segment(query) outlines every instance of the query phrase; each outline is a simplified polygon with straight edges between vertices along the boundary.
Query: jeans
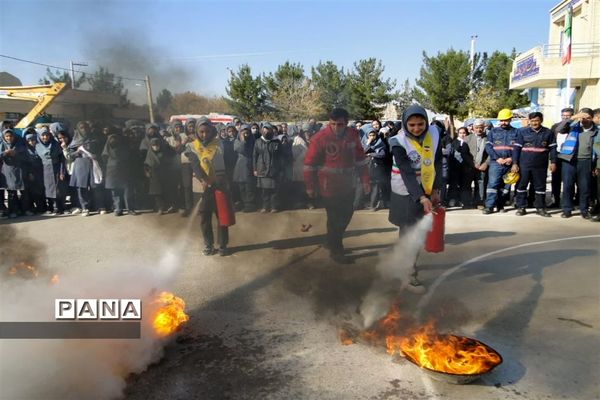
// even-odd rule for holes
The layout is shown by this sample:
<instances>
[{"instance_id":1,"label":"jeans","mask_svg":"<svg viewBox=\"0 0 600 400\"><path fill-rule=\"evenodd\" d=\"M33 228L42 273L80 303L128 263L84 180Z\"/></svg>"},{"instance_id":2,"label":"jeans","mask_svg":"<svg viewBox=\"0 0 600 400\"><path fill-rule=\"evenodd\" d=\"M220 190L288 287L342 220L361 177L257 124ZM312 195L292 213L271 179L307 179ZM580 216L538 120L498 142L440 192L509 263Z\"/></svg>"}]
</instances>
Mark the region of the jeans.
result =
<instances>
[{"instance_id":1,"label":"jeans","mask_svg":"<svg viewBox=\"0 0 600 400\"><path fill-rule=\"evenodd\" d=\"M510 185L506 185L503 180L503 175L510 171L512 167L498 164L495 160L490 160L490 163L488 171L488 183L486 193L485 207L491 209L495 206L499 209L503 209L506 200L510 193Z\"/></svg>"},{"instance_id":2,"label":"jeans","mask_svg":"<svg viewBox=\"0 0 600 400\"><path fill-rule=\"evenodd\" d=\"M590 197L592 163L590 159L583 160L577 160L569 162L565 161L561 161L563 190L562 197L562 205L563 212L570 213L574 207L573 200L575 184L577 184L577 188L579 196L579 208L581 212L586 212L589 204L589 195Z\"/></svg>"},{"instance_id":3,"label":"jeans","mask_svg":"<svg viewBox=\"0 0 600 400\"><path fill-rule=\"evenodd\" d=\"M133 199L133 191L131 187L127 186L123 189L112 189L112 195L113 205L115 212L122 212L122 204L124 204L126 208L130 211L134 211L135 207Z\"/></svg>"}]
</instances>

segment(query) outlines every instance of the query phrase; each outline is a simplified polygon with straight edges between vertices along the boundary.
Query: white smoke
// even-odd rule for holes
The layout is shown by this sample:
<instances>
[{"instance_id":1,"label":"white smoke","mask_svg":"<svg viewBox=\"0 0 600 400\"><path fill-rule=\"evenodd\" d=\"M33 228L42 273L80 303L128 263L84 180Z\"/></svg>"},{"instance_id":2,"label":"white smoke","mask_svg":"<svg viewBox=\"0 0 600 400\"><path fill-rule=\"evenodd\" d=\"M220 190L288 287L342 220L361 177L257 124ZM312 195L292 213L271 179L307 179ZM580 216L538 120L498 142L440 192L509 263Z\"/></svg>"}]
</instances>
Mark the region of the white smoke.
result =
<instances>
[{"instance_id":1,"label":"white smoke","mask_svg":"<svg viewBox=\"0 0 600 400\"><path fill-rule=\"evenodd\" d=\"M169 290L181 263L180 255L187 240L175 240L178 248L166 249L162 258L155 264L141 268L134 259L121 261L110 268L91 268L79 271L61 273L58 284L51 284L47 276L40 276L34 279L25 279L0 275L0 321L54 321L54 300L75 298L102 299L142 299L141 339L0 339L0 399L52 400L57 399L116 399L122 397L128 375L143 372L149 365L162 357L163 347L172 338L161 338L153 330L151 316L157 305L152 303L162 290ZM7 271L6 260L0 260L0 272ZM192 226L193 218L189 219L188 228ZM190 231L186 228L182 235L186 235Z\"/></svg>"},{"instance_id":2,"label":"white smoke","mask_svg":"<svg viewBox=\"0 0 600 400\"><path fill-rule=\"evenodd\" d=\"M428 214L402 236L390 252L383 255L377 265L378 276L374 281L363 299L360 309L365 329L369 327L376 321L386 315L395 299L399 288L403 289L409 284L413 269L420 250L422 249L428 232L431 228L433 219L431 214Z\"/></svg>"}]
</instances>

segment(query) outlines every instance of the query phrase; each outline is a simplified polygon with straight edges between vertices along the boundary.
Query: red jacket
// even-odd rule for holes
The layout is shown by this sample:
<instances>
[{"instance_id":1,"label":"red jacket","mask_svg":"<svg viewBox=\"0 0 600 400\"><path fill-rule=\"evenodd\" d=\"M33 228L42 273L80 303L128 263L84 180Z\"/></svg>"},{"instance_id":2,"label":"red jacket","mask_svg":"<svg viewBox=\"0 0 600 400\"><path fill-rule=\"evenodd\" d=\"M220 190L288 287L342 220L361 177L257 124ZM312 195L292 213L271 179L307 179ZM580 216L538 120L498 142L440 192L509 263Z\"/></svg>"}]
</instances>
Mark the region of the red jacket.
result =
<instances>
[{"instance_id":1,"label":"red jacket","mask_svg":"<svg viewBox=\"0 0 600 400\"><path fill-rule=\"evenodd\" d=\"M362 183L365 188L369 187L369 175L367 165L367 160L356 129L348 127L343 137L339 138L329 125L317 133L311 140L304 162L304 177L307 193L315 193L316 180L318 179L320 195L324 197L332 197L354 193L357 174L361 179Z\"/></svg>"}]
</instances>

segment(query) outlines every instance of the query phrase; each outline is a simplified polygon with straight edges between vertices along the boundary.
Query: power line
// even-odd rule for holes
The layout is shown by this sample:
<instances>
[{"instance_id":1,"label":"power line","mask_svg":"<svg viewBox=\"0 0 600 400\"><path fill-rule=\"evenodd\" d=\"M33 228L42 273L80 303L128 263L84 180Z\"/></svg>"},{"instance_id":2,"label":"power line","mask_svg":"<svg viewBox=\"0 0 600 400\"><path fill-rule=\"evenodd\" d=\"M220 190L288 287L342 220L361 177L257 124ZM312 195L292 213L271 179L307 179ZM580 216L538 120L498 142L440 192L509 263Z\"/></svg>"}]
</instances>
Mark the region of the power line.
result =
<instances>
[{"instance_id":1,"label":"power line","mask_svg":"<svg viewBox=\"0 0 600 400\"><path fill-rule=\"evenodd\" d=\"M65 71L71 71L71 69L42 63L37 62L23 59L11 56L0 54L0 58L1 57L18 61L32 64ZM123 80L134 81L145 82L145 79L136 78L132 78L114 75L114 78L119 78ZM84 71L78 70L74 70L74 72L81 73L85 75L90 75Z\"/></svg>"}]
</instances>

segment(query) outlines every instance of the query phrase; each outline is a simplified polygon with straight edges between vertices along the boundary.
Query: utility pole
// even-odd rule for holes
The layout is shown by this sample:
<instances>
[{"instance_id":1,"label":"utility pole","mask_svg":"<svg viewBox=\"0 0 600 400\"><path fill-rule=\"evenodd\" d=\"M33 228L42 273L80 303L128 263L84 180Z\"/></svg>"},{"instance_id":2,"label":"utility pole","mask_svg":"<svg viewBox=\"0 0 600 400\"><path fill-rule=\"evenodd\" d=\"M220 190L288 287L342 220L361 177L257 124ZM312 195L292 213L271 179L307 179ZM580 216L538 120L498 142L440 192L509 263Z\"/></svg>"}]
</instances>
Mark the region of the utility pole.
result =
<instances>
[{"instance_id":1,"label":"utility pole","mask_svg":"<svg viewBox=\"0 0 600 400\"><path fill-rule=\"evenodd\" d=\"M150 122L153 123L155 122L154 115L152 99L152 92L151 88L150 77L146 74L145 80L147 92L148 106L149 108Z\"/></svg>"},{"instance_id":2,"label":"utility pole","mask_svg":"<svg viewBox=\"0 0 600 400\"><path fill-rule=\"evenodd\" d=\"M469 82L470 80L470 89L469 94L471 98L473 97L474 93L474 81L475 59L475 54L476 42L478 37L477 35L473 35L471 36L470 59L471 69ZM469 116L473 116L473 110L469 108Z\"/></svg>"},{"instance_id":3,"label":"utility pole","mask_svg":"<svg viewBox=\"0 0 600 400\"><path fill-rule=\"evenodd\" d=\"M71 60L70 64L71 80L71 89L75 89L75 73L74 66L88 66L88 64L84 62L75 62Z\"/></svg>"}]
</instances>

